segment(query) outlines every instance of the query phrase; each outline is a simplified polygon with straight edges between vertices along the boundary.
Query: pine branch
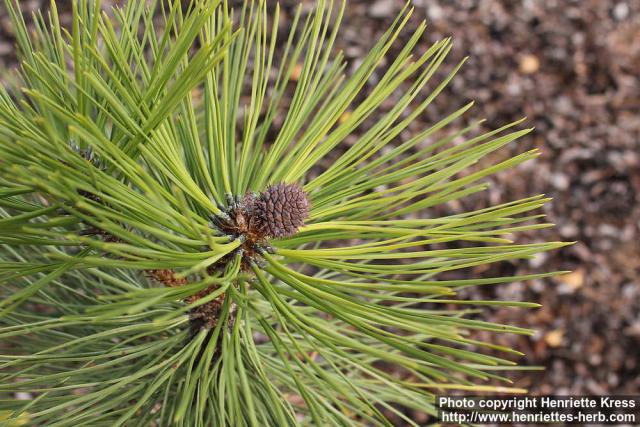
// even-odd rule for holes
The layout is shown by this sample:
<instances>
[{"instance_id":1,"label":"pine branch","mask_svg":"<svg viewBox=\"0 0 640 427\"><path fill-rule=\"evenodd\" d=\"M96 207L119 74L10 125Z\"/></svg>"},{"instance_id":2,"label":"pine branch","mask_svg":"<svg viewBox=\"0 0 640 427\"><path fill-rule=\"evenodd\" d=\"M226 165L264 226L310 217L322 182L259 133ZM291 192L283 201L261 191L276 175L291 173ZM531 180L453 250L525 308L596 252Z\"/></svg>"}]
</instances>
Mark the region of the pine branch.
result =
<instances>
[{"instance_id":1,"label":"pine branch","mask_svg":"<svg viewBox=\"0 0 640 427\"><path fill-rule=\"evenodd\" d=\"M402 412L407 408L435 415L434 394L449 390L519 392L502 372L514 369L519 351L476 339L477 331L531 335L532 330L485 321L477 314L487 307L536 308L536 302L464 300L456 296L460 289L546 278L559 272L453 280L446 274L484 265L523 259L567 245L562 242L522 242L520 235L550 226L538 212L549 200L541 195L437 218L432 208L484 191L487 177L537 157L535 149L495 163L493 155L532 130L520 128L521 120L482 134L479 121L464 122L472 103L407 138L408 127L447 86L462 63L439 81L436 73L452 48L449 38L417 52L427 26L422 22L395 55L391 54L412 13L408 5L350 75L343 55L333 52L346 2L321 1L305 16L300 7L287 34L280 34L279 8L259 0L234 11L221 0L128 2L105 14L99 1L74 1L71 27L62 28L54 0L50 15L35 14L33 31L29 30L15 0L4 0L12 20L22 65L19 71L20 88L0 89L0 422L10 425L91 426L390 425L388 413L417 425ZM381 78L368 93L366 87L374 72ZM355 142L341 150L348 135L355 135Z\"/></svg>"}]
</instances>

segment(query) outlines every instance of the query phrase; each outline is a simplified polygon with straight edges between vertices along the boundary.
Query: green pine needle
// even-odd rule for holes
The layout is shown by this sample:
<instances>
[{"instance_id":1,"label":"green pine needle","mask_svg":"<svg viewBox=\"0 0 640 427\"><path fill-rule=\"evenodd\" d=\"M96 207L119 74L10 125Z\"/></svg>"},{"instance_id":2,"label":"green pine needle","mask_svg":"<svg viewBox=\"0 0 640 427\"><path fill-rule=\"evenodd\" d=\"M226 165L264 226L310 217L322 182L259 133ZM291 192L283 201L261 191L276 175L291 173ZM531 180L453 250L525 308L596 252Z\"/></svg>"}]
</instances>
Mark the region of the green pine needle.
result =
<instances>
[{"instance_id":1,"label":"green pine needle","mask_svg":"<svg viewBox=\"0 0 640 427\"><path fill-rule=\"evenodd\" d=\"M500 371L514 369L517 350L474 339L474 330L529 335L531 330L479 320L477 314L484 306L536 308L535 302L458 300L459 289L549 277L557 273L448 280L441 274L492 263L523 259L568 245L560 242L518 244L519 234L547 227L538 211L549 199L539 196L438 218L432 208L485 190L487 177L537 157L535 149L495 163L490 156L532 130L516 130L520 121L480 135L476 121L457 131L446 130L472 108L472 103L407 139L405 130L449 83L462 63L439 81L436 72L452 48L450 38L435 43L423 53L416 49L427 27L421 23L395 57L389 54L412 14L408 5L350 76L345 73L346 61L334 48L346 2L322 1L305 17L299 8L289 34L279 32L278 7L247 0L242 10L232 10L225 0L127 2L106 14L99 1L73 1L73 20L69 29L60 25L55 0L49 15L34 14L34 31L27 27L15 0L4 0L14 27L21 63L18 86L0 89L0 425L183 426L391 425L385 414L392 413L414 426L405 408L435 414L434 394L452 390L520 393ZM231 235L214 224L229 219L235 199L281 182L298 184L309 195L311 207L306 223L294 236L272 240L268 251L249 255L243 236ZM194 314L213 307L215 312L201 324ZM381 76L370 92L364 90L374 72ZM353 144L343 144L348 135L358 135Z\"/></svg>"}]
</instances>

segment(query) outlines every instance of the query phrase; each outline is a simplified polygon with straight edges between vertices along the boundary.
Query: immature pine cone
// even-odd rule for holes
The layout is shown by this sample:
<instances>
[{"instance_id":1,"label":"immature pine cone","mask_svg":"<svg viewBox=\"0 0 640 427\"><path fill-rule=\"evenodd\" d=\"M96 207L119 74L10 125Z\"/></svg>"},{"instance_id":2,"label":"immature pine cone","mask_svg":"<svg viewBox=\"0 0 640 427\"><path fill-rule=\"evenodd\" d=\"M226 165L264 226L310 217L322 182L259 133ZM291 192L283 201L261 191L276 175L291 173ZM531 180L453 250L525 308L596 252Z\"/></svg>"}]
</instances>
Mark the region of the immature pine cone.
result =
<instances>
[{"instance_id":1,"label":"immature pine cone","mask_svg":"<svg viewBox=\"0 0 640 427\"><path fill-rule=\"evenodd\" d=\"M305 220L309 214L309 203L306 192L302 188L295 184L284 184L283 183L270 186L263 192L259 194L253 203L251 215L258 229L267 237L272 237L276 238L293 236L297 231L299 227L303 226Z\"/></svg>"}]
</instances>

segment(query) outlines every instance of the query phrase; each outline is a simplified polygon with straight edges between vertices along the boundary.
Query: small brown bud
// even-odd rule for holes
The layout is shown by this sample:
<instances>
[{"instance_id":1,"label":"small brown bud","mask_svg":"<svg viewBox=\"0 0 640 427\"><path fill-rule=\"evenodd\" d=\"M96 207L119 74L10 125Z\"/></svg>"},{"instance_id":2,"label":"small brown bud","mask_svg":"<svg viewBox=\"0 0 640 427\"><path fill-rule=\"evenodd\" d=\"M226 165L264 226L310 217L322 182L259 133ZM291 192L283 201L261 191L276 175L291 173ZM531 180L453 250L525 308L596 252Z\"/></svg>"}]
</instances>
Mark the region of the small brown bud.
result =
<instances>
[{"instance_id":1,"label":"small brown bud","mask_svg":"<svg viewBox=\"0 0 640 427\"><path fill-rule=\"evenodd\" d=\"M188 283L187 278L177 278L174 271L170 269L155 269L153 270L146 270L145 272L149 278L161 283L168 287L177 287L182 286Z\"/></svg>"}]
</instances>

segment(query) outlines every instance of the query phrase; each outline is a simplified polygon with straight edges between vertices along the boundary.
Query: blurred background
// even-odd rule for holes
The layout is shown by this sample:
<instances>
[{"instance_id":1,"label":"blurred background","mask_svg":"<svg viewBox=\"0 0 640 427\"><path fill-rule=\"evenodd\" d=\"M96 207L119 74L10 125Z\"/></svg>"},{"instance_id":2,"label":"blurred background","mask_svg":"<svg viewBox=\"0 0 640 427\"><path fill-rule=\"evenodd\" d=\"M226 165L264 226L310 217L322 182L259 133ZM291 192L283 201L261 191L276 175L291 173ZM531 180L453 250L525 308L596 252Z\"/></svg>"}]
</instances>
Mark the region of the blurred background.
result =
<instances>
[{"instance_id":1,"label":"blurred background","mask_svg":"<svg viewBox=\"0 0 640 427\"><path fill-rule=\"evenodd\" d=\"M455 46L440 74L446 73L466 55L471 57L448 88L410 128L418 132L470 100L477 101L471 116L486 118L485 131L524 117L536 130L491 160L497 160L538 146L543 153L538 160L493 177L491 190L441 210L478 209L487 205L543 193L555 198L544 212L557 228L534 232L532 239L578 241L575 245L530 261L473 269L464 273L475 277L490 274L524 274L544 270L573 270L570 274L551 279L465 291L464 297L528 300L543 303L543 308L531 310L499 309L485 315L496 321L537 329L535 337L490 337L526 353L521 364L545 366L545 371L514 373L515 385L539 394L640 394L640 113L640 0L451 0L412 0L416 11L401 39L406 40L423 18L430 24L419 51L423 51L434 41L452 35ZM349 0L337 47L344 51L352 71L404 5L404 0ZM3 76L16 65L12 38L5 11L0 5L0 66ZM289 28L297 1L281 1L281 31ZM25 11L47 8L49 0L20 1ZM70 21L69 1L58 1L63 23ZM302 8L310 9L315 2L305 1ZM376 84L374 75L364 93Z\"/></svg>"},{"instance_id":2,"label":"blurred background","mask_svg":"<svg viewBox=\"0 0 640 427\"><path fill-rule=\"evenodd\" d=\"M543 193L555 198L544 212L556 228L534 233L536 239L578 241L575 245L537 259L466 272L473 277L491 273L524 274L543 268L574 271L554 279L468 290L469 297L531 300L543 304L543 308L531 310L497 309L490 319L539 330L534 337L494 337L525 353L524 364L545 366L545 371L515 374L516 384L538 394L640 394L640 79L640 0L481 0L413 0L415 11L411 27L426 19L429 24L423 50L433 41L452 35L455 44L443 73L468 55L469 59L449 87L412 129L422 129L469 100L477 101L471 114L487 120L485 128L494 128L526 116L526 125L536 129L501 155L506 156L539 147L543 154L535 161L493 177L490 192L462 201L464 209L477 209L485 205ZM348 1L346 21L339 42L347 57L356 63L404 5L404 0Z\"/></svg>"}]
</instances>

